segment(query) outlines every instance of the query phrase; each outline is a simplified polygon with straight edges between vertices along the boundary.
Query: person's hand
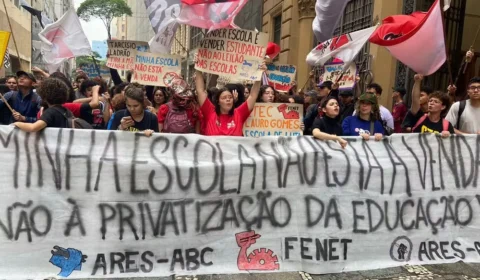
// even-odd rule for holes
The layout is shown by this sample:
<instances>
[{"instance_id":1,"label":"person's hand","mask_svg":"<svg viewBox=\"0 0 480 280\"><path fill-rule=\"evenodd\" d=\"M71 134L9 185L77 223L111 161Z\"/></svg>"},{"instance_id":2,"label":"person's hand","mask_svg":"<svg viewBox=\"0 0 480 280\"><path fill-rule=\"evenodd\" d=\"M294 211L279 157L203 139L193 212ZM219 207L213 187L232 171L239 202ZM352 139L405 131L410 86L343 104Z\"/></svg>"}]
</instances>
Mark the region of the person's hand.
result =
<instances>
[{"instance_id":1,"label":"person's hand","mask_svg":"<svg viewBox=\"0 0 480 280\"><path fill-rule=\"evenodd\" d=\"M447 89L447 92L450 94L455 94L457 89L458 88L454 85L449 85Z\"/></svg>"},{"instance_id":2,"label":"person's hand","mask_svg":"<svg viewBox=\"0 0 480 280\"><path fill-rule=\"evenodd\" d=\"M95 92L99 93L100 87L99 85L96 85L92 87L92 91Z\"/></svg>"},{"instance_id":3,"label":"person's hand","mask_svg":"<svg viewBox=\"0 0 480 280\"><path fill-rule=\"evenodd\" d=\"M233 90L232 95L233 93L234 101L235 103L238 99L238 91L237 90Z\"/></svg>"},{"instance_id":4,"label":"person's hand","mask_svg":"<svg viewBox=\"0 0 480 280\"><path fill-rule=\"evenodd\" d=\"M336 83L332 85L332 89L335 90L339 89L339 85L340 84Z\"/></svg>"},{"instance_id":5,"label":"person's hand","mask_svg":"<svg viewBox=\"0 0 480 280\"><path fill-rule=\"evenodd\" d=\"M451 136L450 132L448 131L442 131L441 136L443 138L447 138Z\"/></svg>"},{"instance_id":6,"label":"person's hand","mask_svg":"<svg viewBox=\"0 0 480 280\"><path fill-rule=\"evenodd\" d=\"M412 132L412 127L406 127L405 130L405 132L410 133Z\"/></svg>"},{"instance_id":7,"label":"person's hand","mask_svg":"<svg viewBox=\"0 0 480 280\"><path fill-rule=\"evenodd\" d=\"M144 131L144 135L147 137L151 137L154 132L153 130L148 129Z\"/></svg>"},{"instance_id":8,"label":"person's hand","mask_svg":"<svg viewBox=\"0 0 480 280\"><path fill-rule=\"evenodd\" d=\"M339 137L337 137L337 142L340 144L343 149L345 149L348 143L347 141Z\"/></svg>"},{"instance_id":9,"label":"person's hand","mask_svg":"<svg viewBox=\"0 0 480 280\"><path fill-rule=\"evenodd\" d=\"M423 80L424 76L420 74L415 74L414 77L414 81L417 82L421 82Z\"/></svg>"},{"instance_id":10,"label":"person's hand","mask_svg":"<svg viewBox=\"0 0 480 280\"><path fill-rule=\"evenodd\" d=\"M22 123L20 122L16 122L12 124L10 124L18 128L20 127L18 126Z\"/></svg>"},{"instance_id":11,"label":"person's hand","mask_svg":"<svg viewBox=\"0 0 480 280\"><path fill-rule=\"evenodd\" d=\"M381 141L383 137L384 136L380 133L377 133L374 135L375 141Z\"/></svg>"},{"instance_id":12,"label":"person's hand","mask_svg":"<svg viewBox=\"0 0 480 280\"><path fill-rule=\"evenodd\" d=\"M32 72L37 73L43 73L44 71L39 68L35 66L33 67L32 68Z\"/></svg>"},{"instance_id":13,"label":"person's hand","mask_svg":"<svg viewBox=\"0 0 480 280\"><path fill-rule=\"evenodd\" d=\"M16 111L14 110L12 114L14 119L19 122L25 122L26 118L22 115Z\"/></svg>"},{"instance_id":14,"label":"person's hand","mask_svg":"<svg viewBox=\"0 0 480 280\"><path fill-rule=\"evenodd\" d=\"M264 60L261 65L259 67L260 70L262 70L262 72L266 72L268 70L266 64L266 63Z\"/></svg>"},{"instance_id":15,"label":"person's hand","mask_svg":"<svg viewBox=\"0 0 480 280\"><path fill-rule=\"evenodd\" d=\"M312 78L313 78L315 74L314 70L312 70L311 72L310 70L309 77Z\"/></svg>"},{"instance_id":16,"label":"person's hand","mask_svg":"<svg viewBox=\"0 0 480 280\"><path fill-rule=\"evenodd\" d=\"M468 50L470 51L467 51L466 56L467 61L469 61L469 62L473 59L474 55L474 52L472 50Z\"/></svg>"},{"instance_id":17,"label":"person's hand","mask_svg":"<svg viewBox=\"0 0 480 280\"><path fill-rule=\"evenodd\" d=\"M111 98L109 93L107 92L102 95L104 99L108 102L109 102Z\"/></svg>"},{"instance_id":18,"label":"person's hand","mask_svg":"<svg viewBox=\"0 0 480 280\"><path fill-rule=\"evenodd\" d=\"M368 141L369 139L370 141L370 134L366 133L363 133L359 135L363 138L363 139Z\"/></svg>"},{"instance_id":19,"label":"person's hand","mask_svg":"<svg viewBox=\"0 0 480 280\"><path fill-rule=\"evenodd\" d=\"M125 130L134 125L134 121L133 121L132 117L124 117L123 119L122 117L120 124L120 128L123 130Z\"/></svg>"},{"instance_id":20,"label":"person's hand","mask_svg":"<svg viewBox=\"0 0 480 280\"><path fill-rule=\"evenodd\" d=\"M147 106L147 110L153 113L155 110L155 108L151 106Z\"/></svg>"}]
</instances>

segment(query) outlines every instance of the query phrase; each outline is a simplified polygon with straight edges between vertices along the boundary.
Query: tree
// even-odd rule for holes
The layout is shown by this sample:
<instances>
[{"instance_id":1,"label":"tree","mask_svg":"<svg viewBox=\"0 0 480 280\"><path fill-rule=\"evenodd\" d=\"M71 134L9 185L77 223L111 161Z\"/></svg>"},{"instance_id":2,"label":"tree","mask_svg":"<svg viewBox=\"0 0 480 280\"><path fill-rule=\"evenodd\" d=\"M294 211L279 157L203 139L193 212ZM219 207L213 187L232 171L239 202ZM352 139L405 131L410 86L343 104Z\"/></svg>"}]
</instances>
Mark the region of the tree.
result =
<instances>
[{"instance_id":1,"label":"tree","mask_svg":"<svg viewBox=\"0 0 480 280\"><path fill-rule=\"evenodd\" d=\"M96 51L93 51L91 56L82 56L76 57L76 63L77 67L81 67L85 64L90 64L94 63L92 56L95 58L98 66L101 67L106 65L106 62L102 60L98 60L102 58L101 57Z\"/></svg>"},{"instance_id":2,"label":"tree","mask_svg":"<svg viewBox=\"0 0 480 280\"><path fill-rule=\"evenodd\" d=\"M108 39L111 40L111 24L113 19L117 17L122 17L123 15L132 16L132 11L131 9L124 0L86 0L81 4L77 10L77 13L80 18L88 22L92 18L98 18L102 20L107 30L108 35Z\"/></svg>"}]
</instances>

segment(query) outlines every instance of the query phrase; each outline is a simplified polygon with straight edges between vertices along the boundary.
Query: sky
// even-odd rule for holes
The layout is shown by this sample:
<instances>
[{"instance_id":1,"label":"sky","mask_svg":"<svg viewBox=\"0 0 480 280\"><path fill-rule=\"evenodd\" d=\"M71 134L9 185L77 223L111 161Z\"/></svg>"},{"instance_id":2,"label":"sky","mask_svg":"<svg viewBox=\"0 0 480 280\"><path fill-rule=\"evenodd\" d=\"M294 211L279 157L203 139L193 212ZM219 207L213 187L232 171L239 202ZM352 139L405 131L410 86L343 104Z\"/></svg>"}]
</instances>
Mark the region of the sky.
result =
<instances>
[{"instance_id":1,"label":"sky","mask_svg":"<svg viewBox=\"0 0 480 280\"><path fill-rule=\"evenodd\" d=\"M102 21L99 19L92 19L91 21L87 22L81 20L82 27L86 35L90 42L90 43L95 40L104 41L102 40L107 40L108 37L106 28ZM74 0L74 6L76 10L84 0Z\"/></svg>"}]
</instances>

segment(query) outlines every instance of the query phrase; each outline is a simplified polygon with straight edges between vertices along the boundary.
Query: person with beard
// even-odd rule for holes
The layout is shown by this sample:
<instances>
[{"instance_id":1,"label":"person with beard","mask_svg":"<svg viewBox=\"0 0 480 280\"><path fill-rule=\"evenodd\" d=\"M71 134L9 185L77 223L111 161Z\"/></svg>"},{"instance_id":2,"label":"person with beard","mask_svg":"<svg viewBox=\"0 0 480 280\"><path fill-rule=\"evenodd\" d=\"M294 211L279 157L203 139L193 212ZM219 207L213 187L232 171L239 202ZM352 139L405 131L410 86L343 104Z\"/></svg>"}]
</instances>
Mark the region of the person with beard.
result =
<instances>
[{"instance_id":1,"label":"person with beard","mask_svg":"<svg viewBox=\"0 0 480 280\"><path fill-rule=\"evenodd\" d=\"M200 134L200 118L201 114L196 104L194 95L190 89L186 87L186 89L174 91L171 100L165 104L161 105L158 110L157 116L158 122L158 131L165 133L173 133L180 134L195 133Z\"/></svg>"},{"instance_id":2,"label":"person with beard","mask_svg":"<svg viewBox=\"0 0 480 280\"><path fill-rule=\"evenodd\" d=\"M339 116L340 112L340 107L337 99L333 97L329 97L324 101L320 107L321 112L322 116L317 117L312 127L313 130L312 133L314 137L320 140L329 140L336 141L340 144L342 148L346 147L348 142L340 137L343 135L343 131L342 127L338 121Z\"/></svg>"}]
</instances>

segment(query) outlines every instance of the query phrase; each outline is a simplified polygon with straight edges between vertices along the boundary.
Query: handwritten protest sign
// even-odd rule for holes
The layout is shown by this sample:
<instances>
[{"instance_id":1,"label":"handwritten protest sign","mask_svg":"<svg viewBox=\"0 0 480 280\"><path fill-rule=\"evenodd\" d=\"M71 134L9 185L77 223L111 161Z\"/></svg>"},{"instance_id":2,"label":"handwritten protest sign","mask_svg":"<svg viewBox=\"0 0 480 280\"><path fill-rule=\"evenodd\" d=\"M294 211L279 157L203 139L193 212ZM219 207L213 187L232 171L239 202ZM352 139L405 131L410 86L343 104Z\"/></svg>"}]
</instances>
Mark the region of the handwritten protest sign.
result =
<instances>
[{"instance_id":1,"label":"handwritten protest sign","mask_svg":"<svg viewBox=\"0 0 480 280\"><path fill-rule=\"evenodd\" d=\"M162 277L173 274L184 275L303 271L314 274L386 268L395 266L479 261L480 196L478 192L480 177L480 143L476 134L445 139L427 134L396 135L379 142L348 138L348 146L344 150L335 141L321 141L308 137L265 137L257 139L232 137L206 137L198 135L154 134L150 139L143 135L118 131L47 129L38 134L26 133L8 126L0 126L0 177L2 181L0 191L0 275L5 279Z\"/></svg>"},{"instance_id":2,"label":"handwritten protest sign","mask_svg":"<svg viewBox=\"0 0 480 280\"><path fill-rule=\"evenodd\" d=\"M135 71L131 81L144 85L159 86L166 86L172 79L177 78L181 75L181 58L182 57L168 54L157 54L142 52L136 52L134 67Z\"/></svg>"},{"instance_id":3,"label":"handwritten protest sign","mask_svg":"<svg viewBox=\"0 0 480 280\"><path fill-rule=\"evenodd\" d=\"M98 77L98 72L96 67L94 63L85 63L81 65L80 64L80 69L90 78ZM100 66L99 64L98 68L99 67L100 74L103 79L108 79L111 77L109 68L105 66Z\"/></svg>"},{"instance_id":4,"label":"handwritten protest sign","mask_svg":"<svg viewBox=\"0 0 480 280\"><path fill-rule=\"evenodd\" d=\"M278 91L283 92L288 92L291 88L296 76L296 67L292 65L271 64L267 64L267 70L268 68L267 74L268 84Z\"/></svg>"},{"instance_id":5,"label":"handwritten protest sign","mask_svg":"<svg viewBox=\"0 0 480 280\"><path fill-rule=\"evenodd\" d=\"M333 64L325 65L323 74L321 78L320 82L329 81L336 82L342 74L342 70L345 64L341 63L342 64ZM345 72L343 76L338 83L339 83L339 89L352 89L355 85L355 79L357 72L355 63L351 63L349 67Z\"/></svg>"},{"instance_id":6,"label":"handwritten protest sign","mask_svg":"<svg viewBox=\"0 0 480 280\"><path fill-rule=\"evenodd\" d=\"M245 137L252 137L256 138L266 136L295 136L304 135L300 127L303 117L303 105L291 103L286 104L276 103L257 103L254 108L250 116L244 124L243 132Z\"/></svg>"},{"instance_id":7,"label":"handwritten protest sign","mask_svg":"<svg viewBox=\"0 0 480 280\"><path fill-rule=\"evenodd\" d=\"M113 69L122 70L133 70L134 66L135 55L137 51L142 52L146 52L149 50L149 46L147 42L136 41L120 40L108 40L108 50L107 61L106 66Z\"/></svg>"},{"instance_id":8,"label":"handwritten protest sign","mask_svg":"<svg viewBox=\"0 0 480 280\"><path fill-rule=\"evenodd\" d=\"M266 47L268 43L268 35L264 33L260 33L253 31L237 29L221 29L207 33L205 37L201 42L197 57L196 70L221 76L229 76L240 79L256 81L261 80L262 72L259 68L263 62L266 52Z\"/></svg>"},{"instance_id":9,"label":"handwritten protest sign","mask_svg":"<svg viewBox=\"0 0 480 280\"><path fill-rule=\"evenodd\" d=\"M3 67L3 62L7 49L10 36L10 32L4 31L0 31L0 68Z\"/></svg>"}]
</instances>

